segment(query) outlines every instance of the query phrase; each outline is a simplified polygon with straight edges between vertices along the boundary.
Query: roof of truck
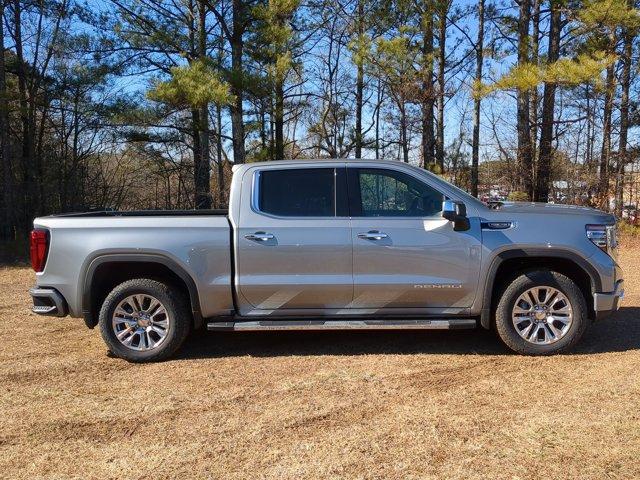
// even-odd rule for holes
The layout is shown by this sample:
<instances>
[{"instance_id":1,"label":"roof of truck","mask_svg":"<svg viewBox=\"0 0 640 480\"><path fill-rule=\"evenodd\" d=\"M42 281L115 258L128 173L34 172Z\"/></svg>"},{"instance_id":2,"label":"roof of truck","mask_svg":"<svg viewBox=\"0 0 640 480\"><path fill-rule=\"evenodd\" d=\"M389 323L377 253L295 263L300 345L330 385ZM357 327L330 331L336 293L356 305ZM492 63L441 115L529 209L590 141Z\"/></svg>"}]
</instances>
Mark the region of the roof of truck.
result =
<instances>
[{"instance_id":1,"label":"roof of truck","mask_svg":"<svg viewBox=\"0 0 640 480\"><path fill-rule=\"evenodd\" d=\"M233 169L234 173L238 169L244 166L248 167L252 166L267 165L281 165L304 164L312 165L322 163L351 163L355 164L366 163L397 164L409 165L415 167L415 165L407 164L398 160L366 159L338 158L319 158L317 159L301 159L279 160L271 161L255 162L240 164L234 164Z\"/></svg>"}]
</instances>

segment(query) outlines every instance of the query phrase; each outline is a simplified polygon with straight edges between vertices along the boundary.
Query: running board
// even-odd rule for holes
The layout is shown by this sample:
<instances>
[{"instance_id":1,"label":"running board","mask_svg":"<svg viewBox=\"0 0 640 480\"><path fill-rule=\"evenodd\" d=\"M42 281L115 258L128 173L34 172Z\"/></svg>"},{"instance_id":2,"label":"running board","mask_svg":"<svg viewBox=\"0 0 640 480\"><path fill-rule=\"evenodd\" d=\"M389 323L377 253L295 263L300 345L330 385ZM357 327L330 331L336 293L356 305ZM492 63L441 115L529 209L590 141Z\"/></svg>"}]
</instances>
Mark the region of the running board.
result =
<instances>
[{"instance_id":1,"label":"running board","mask_svg":"<svg viewBox=\"0 0 640 480\"><path fill-rule=\"evenodd\" d=\"M475 328L477 324L476 319L470 318L462 319L432 319L410 320L290 320L273 320L251 321L244 320L211 322L207 323L207 330L214 331L254 331L277 330L303 330L307 331L324 330L401 330L418 329L429 330L470 329Z\"/></svg>"}]
</instances>

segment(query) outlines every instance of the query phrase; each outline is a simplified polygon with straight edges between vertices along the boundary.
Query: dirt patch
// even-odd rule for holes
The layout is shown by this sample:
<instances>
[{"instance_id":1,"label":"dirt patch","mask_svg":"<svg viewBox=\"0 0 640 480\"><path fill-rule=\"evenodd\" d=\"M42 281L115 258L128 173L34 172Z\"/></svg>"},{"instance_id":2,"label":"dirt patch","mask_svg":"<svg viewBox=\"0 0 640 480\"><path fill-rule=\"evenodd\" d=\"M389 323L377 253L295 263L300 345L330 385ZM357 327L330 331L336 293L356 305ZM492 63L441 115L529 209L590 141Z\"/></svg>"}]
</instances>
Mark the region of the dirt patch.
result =
<instances>
[{"instance_id":1,"label":"dirt patch","mask_svg":"<svg viewBox=\"0 0 640 480\"><path fill-rule=\"evenodd\" d=\"M0 471L5 478L341 478L636 478L640 476L640 268L640 249L627 247L620 256L626 275L627 298L616 316L591 327L575 353L547 358L531 358L511 355L490 332L359 332L206 334L191 339L177 359L160 364L134 365L109 357L97 331L86 330L81 320L37 317L29 312L28 290L34 275L26 268L0 268Z\"/></svg>"}]
</instances>

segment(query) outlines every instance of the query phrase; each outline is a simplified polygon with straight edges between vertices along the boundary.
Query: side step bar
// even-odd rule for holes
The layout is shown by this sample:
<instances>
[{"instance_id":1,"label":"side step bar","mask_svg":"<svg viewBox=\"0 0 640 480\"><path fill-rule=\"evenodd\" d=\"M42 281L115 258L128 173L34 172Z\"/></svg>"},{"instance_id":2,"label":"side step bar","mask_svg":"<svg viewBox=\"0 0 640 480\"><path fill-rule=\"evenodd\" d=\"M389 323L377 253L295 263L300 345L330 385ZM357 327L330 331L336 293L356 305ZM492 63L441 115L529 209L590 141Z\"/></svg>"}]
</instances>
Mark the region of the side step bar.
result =
<instances>
[{"instance_id":1,"label":"side step bar","mask_svg":"<svg viewBox=\"0 0 640 480\"><path fill-rule=\"evenodd\" d=\"M325 330L397 330L420 329L426 330L433 329L439 330L458 329L470 329L475 328L477 324L476 319L470 318L450 319L386 320L273 320L251 321L247 320L207 322L207 330L214 331L254 331L277 330L304 330L308 331Z\"/></svg>"}]
</instances>

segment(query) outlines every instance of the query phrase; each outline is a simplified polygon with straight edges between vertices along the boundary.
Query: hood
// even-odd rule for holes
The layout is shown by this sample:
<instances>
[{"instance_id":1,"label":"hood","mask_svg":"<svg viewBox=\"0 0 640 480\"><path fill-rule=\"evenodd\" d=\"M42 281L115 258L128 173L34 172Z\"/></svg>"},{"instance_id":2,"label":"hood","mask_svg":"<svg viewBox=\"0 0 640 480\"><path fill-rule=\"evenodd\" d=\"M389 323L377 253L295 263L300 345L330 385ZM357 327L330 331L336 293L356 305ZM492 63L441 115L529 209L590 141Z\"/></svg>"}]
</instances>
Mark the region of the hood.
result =
<instances>
[{"instance_id":1,"label":"hood","mask_svg":"<svg viewBox=\"0 0 640 480\"><path fill-rule=\"evenodd\" d=\"M579 215L600 218L600 222L610 224L615 223L615 217L605 212L590 207L573 205L555 204L536 202L504 202L495 210L496 212L511 213L528 213L546 215Z\"/></svg>"}]
</instances>

